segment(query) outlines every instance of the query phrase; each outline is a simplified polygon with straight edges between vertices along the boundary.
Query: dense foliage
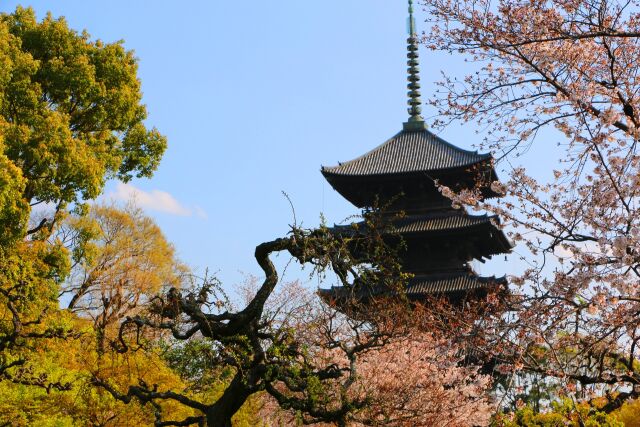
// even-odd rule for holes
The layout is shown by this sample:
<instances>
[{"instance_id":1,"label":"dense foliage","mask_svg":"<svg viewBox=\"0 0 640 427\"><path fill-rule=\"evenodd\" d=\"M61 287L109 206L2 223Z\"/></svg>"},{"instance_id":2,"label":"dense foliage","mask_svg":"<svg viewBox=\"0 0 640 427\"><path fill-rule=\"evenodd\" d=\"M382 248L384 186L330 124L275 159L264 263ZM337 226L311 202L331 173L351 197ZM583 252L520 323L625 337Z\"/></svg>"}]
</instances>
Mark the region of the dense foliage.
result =
<instances>
[{"instance_id":1,"label":"dense foliage","mask_svg":"<svg viewBox=\"0 0 640 427\"><path fill-rule=\"evenodd\" d=\"M31 9L18 8L13 14L0 14L0 173L0 385L12 388L8 383L20 384L22 388L1 394L8 398L16 391L22 403L30 401L23 393L50 393L69 390L74 383L73 374L47 356L50 347L70 346L85 333L83 328L78 329L76 316L59 310L58 297L72 266L69 248L53 234L72 207L79 215L84 210L82 203L99 195L108 178L128 179L134 176L149 176L157 166L166 144L165 139L155 130L147 130L143 123L147 112L142 104L135 57L119 43L109 44L90 40L89 35L71 30L63 19L55 19L50 16L39 22Z\"/></svg>"}]
</instances>

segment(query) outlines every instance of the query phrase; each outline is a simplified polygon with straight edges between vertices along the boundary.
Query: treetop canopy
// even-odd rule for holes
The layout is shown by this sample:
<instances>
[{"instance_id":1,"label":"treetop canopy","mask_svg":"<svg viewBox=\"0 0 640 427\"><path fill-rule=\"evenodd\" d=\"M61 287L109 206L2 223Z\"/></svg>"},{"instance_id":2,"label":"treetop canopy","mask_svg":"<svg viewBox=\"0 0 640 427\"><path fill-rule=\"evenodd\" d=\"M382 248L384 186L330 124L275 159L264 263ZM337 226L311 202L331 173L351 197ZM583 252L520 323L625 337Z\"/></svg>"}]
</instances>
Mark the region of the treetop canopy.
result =
<instances>
[{"instance_id":1,"label":"treetop canopy","mask_svg":"<svg viewBox=\"0 0 640 427\"><path fill-rule=\"evenodd\" d=\"M95 198L101 191L107 178L116 178L126 181L134 177L148 177L155 170L166 147L166 139L154 128L149 130L144 123L148 113L141 101L142 97L140 81L137 77L137 60L133 52L125 49L122 41L111 43L91 40L87 31L80 33L69 28L64 18L54 18L49 14L39 23L32 8L19 8L14 12L0 14L0 127L0 162L10 163L21 171L7 169L18 187L24 179L23 200L29 203L48 202L61 206L65 204Z\"/></svg>"}]
</instances>

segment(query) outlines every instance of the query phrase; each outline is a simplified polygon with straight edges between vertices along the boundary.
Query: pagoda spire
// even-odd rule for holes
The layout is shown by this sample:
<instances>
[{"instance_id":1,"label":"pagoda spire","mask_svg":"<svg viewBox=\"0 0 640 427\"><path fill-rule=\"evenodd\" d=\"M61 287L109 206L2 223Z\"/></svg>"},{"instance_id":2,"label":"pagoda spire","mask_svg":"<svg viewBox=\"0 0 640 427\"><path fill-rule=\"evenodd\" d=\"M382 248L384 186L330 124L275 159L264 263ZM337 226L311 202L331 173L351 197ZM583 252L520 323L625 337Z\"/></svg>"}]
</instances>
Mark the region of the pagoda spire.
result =
<instances>
[{"instance_id":1,"label":"pagoda spire","mask_svg":"<svg viewBox=\"0 0 640 427\"><path fill-rule=\"evenodd\" d=\"M425 130L426 126L423 117L421 116L422 106L420 89L421 87L420 82L419 67L418 38L416 32L416 28L415 19L413 13L413 0L409 0L409 10L408 27L409 37L407 41L408 75L408 104L409 120L405 123L403 127L405 131L416 131Z\"/></svg>"}]
</instances>

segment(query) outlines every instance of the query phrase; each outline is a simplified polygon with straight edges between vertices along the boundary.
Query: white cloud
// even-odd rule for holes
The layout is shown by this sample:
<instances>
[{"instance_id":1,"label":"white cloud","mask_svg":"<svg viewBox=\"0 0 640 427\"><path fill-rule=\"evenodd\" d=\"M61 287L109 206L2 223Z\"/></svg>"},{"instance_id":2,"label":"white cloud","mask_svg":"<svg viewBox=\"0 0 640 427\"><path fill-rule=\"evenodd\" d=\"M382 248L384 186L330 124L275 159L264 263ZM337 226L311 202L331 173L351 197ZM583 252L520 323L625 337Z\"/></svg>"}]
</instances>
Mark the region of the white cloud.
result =
<instances>
[{"instance_id":1,"label":"white cloud","mask_svg":"<svg viewBox=\"0 0 640 427\"><path fill-rule=\"evenodd\" d=\"M141 208L170 214L178 216L189 216L196 215L201 218L206 219L206 214L203 209L197 206L192 209L183 205L169 193L161 190L153 190L149 192L140 189L130 184L122 183L118 183L115 191L108 194L107 197L120 201L132 201Z\"/></svg>"},{"instance_id":2,"label":"white cloud","mask_svg":"<svg viewBox=\"0 0 640 427\"><path fill-rule=\"evenodd\" d=\"M196 216L202 219L208 219L208 216L205 210L199 206L197 204L194 208L194 212Z\"/></svg>"}]
</instances>

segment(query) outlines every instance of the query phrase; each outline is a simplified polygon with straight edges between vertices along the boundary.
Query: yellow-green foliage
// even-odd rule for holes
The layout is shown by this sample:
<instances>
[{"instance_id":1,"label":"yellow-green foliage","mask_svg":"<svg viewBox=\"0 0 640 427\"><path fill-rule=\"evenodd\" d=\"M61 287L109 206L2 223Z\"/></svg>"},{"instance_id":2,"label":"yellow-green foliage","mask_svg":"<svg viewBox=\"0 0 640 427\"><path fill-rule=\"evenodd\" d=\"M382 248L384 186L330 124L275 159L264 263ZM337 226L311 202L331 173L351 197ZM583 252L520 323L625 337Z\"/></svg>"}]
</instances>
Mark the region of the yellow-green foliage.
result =
<instances>
[{"instance_id":1,"label":"yellow-green foliage","mask_svg":"<svg viewBox=\"0 0 640 427\"><path fill-rule=\"evenodd\" d=\"M53 223L59 224L69 212L67 206L74 204L80 210L81 202L99 196L106 179L116 177L126 181L134 176L149 176L157 166L166 145L166 139L154 129L147 130L143 123L146 117L137 72L137 61L133 53L124 49L122 42L106 44L69 28L65 20L47 16L39 22L32 10L18 7L14 13L0 13L0 420L11 425L95 425L100 420L93 420L99 408L115 404L111 398L88 387L96 347L86 343L94 331L83 324L84 335L80 339L70 336L77 333L72 327L78 320L58 307L61 285L69 275L72 258L62 241L52 236ZM45 203L55 207L42 227L27 232L32 206ZM161 365L147 365L148 370L170 382L177 378ZM70 393L43 387L51 384L71 389ZM118 362L122 368L142 365L123 360ZM139 418L133 415L122 426ZM112 417L106 409L100 417Z\"/></svg>"},{"instance_id":2,"label":"yellow-green foliage","mask_svg":"<svg viewBox=\"0 0 640 427\"><path fill-rule=\"evenodd\" d=\"M83 333L78 339L38 341L29 358L31 363L38 366L40 371L47 374L47 381L70 385L70 390L62 391L52 389L48 392L42 388L22 385L7 381L0 382L0 425L7 422L14 426L84 426L89 425L134 426L153 425L153 408L149 405L143 407L135 400L129 405L117 401L107 392L91 385L93 373L109 379L109 383L125 394L129 385L136 385L142 377L151 384L157 384L160 389L184 390L187 385L172 371L156 352L136 352L124 355L110 353L105 357L99 357L95 349L95 334L87 321L75 318L73 330ZM167 416L182 419L196 413L169 400L161 406Z\"/></svg>"},{"instance_id":3,"label":"yellow-green foliage","mask_svg":"<svg viewBox=\"0 0 640 427\"><path fill-rule=\"evenodd\" d=\"M551 410L540 413L535 413L532 408L527 406L511 414L502 414L496 417L493 423L494 427L563 427L567 426L574 427L623 427L626 425L618 419L615 415L605 413L587 404L575 404L571 399L565 399L559 402L553 402Z\"/></svg>"},{"instance_id":4,"label":"yellow-green foliage","mask_svg":"<svg viewBox=\"0 0 640 427\"><path fill-rule=\"evenodd\" d=\"M624 404L619 410L615 412L616 417L622 422L623 422L625 427L640 427L640 399L631 401Z\"/></svg>"},{"instance_id":5,"label":"yellow-green foliage","mask_svg":"<svg viewBox=\"0 0 640 427\"><path fill-rule=\"evenodd\" d=\"M25 229L27 223L29 211L28 203L21 197L24 190L26 182L23 177L20 169L13 164L3 153L4 149L2 141L2 126L0 123L0 245L5 246L9 246L24 235Z\"/></svg>"},{"instance_id":6,"label":"yellow-green foliage","mask_svg":"<svg viewBox=\"0 0 640 427\"><path fill-rule=\"evenodd\" d=\"M121 42L106 44L99 41L91 41L87 33L79 33L69 28L64 18L56 19L49 15L38 22L32 9L17 8L13 14L0 14L0 114L4 144L2 153L21 170L27 185L23 195L27 201L74 202L80 196L93 199L101 192L106 178L116 176L126 180L132 176L149 176L155 169L166 146L165 138L155 130L147 130L142 123L146 117L146 109L141 103L140 83L137 77L137 62L133 52L125 50Z\"/></svg>"}]
</instances>

